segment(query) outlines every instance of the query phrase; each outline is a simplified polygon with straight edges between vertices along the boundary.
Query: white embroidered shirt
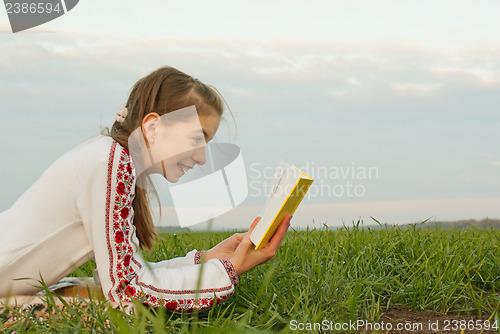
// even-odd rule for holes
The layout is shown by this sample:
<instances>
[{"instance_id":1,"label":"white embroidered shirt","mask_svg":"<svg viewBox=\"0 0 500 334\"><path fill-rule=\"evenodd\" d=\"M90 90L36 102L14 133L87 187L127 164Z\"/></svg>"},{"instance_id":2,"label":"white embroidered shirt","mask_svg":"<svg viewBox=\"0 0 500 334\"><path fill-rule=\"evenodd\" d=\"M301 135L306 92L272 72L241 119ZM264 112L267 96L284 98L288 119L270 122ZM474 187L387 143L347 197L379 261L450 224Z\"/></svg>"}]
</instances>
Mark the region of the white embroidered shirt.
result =
<instances>
[{"instance_id":1,"label":"white embroidered shirt","mask_svg":"<svg viewBox=\"0 0 500 334\"><path fill-rule=\"evenodd\" d=\"M98 136L67 153L47 169L36 183L26 191L10 209L0 215L0 297L12 294L29 294L38 291L41 278L47 286L54 283L94 256L105 296L111 301L131 301L132 297L154 307L163 306L176 311L209 308L215 301L220 302L233 294L239 279L230 260L213 259L203 264L200 277L200 253L193 250L184 257L153 263L146 262L138 251L139 242L134 231L132 202L134 197L136 177L133 163L128 152L109 136Z\"/></svg>"}]
</instances>

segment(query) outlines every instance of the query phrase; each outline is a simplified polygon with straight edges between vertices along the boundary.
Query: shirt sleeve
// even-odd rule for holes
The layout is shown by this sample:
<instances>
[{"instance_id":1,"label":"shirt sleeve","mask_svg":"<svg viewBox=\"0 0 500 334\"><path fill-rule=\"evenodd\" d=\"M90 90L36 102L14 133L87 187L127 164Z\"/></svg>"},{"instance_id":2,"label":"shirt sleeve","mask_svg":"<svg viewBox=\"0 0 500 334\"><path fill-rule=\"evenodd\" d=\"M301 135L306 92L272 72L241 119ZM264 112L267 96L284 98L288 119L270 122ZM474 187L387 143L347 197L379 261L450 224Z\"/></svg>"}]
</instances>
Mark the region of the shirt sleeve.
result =
<instances>
[{"instance_id":1,"label":"shirt sleeve","mask_svg":"<svg viewBox=\"0 0 500 334\"><path fill-rule=\"evenodd\" d=\"M171 259L166 260L159 262L153 264L157 267L174 268L183 266L187 266L195 264L200 264L201 262L201 257L203 253L203 252L195 250L192 250L183 257L178 257Z\"/></svg>"},{"instance_id":2,"label":"shirt sleeve","mask_svg":"<svg viewBox=\"0 0 500 334\"><path fill-rule=\"evenodd\" d=\"M207 308L228 298L234 293L238 280L235 269L229 260L212 259L203 264L198 263L202 253L194 251L190 252L184 257L153 263L144 261L138 249L139 244L133 223L134 212L132 206L135 189L135 172L133 164L127 151L113 140L110 151L105 183L98 177L90 183L92 195L82 217L86 226L87 233L93 244L95 258L103 291L107 299L114 302L129 302L135 299L155 307L165 307L174 311L201 309ZM84 200L80 205L85 206Z\"/></svg>"}]
</instances>

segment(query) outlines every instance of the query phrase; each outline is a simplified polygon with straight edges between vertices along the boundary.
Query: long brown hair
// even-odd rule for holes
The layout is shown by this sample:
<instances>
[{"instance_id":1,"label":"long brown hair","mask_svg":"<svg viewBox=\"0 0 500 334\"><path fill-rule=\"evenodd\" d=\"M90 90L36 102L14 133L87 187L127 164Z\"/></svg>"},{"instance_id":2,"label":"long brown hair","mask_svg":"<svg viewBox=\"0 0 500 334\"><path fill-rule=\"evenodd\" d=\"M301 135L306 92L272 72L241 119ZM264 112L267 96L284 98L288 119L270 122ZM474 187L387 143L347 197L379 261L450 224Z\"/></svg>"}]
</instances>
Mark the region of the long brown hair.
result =
<instances>
[{"instance_id":1,"label":"long brown hair","mask_svg":"<svg viewBox=\"0 0 500 334\"><path fill-rule=\"evenodd\" d=\"M130 134L141 125L144 118L148 113L156 112L159 116L186 107L195 105L199 115L207 114L215 111L220 117L223 113L224 107L224 101L216 89L172 67L167 66L158 69L141 79L133 86L126 105L129 113L123 122L115 122L108 134L122 146L128 150L128 139ZM148 192L141 187L136 186L134 199L132 204L135 213L134 222L141 249L151 249L156 236L154 225L149 205ZM158 200L157 194L153 187L152 191Z\"/></svg>"}]
</instances>

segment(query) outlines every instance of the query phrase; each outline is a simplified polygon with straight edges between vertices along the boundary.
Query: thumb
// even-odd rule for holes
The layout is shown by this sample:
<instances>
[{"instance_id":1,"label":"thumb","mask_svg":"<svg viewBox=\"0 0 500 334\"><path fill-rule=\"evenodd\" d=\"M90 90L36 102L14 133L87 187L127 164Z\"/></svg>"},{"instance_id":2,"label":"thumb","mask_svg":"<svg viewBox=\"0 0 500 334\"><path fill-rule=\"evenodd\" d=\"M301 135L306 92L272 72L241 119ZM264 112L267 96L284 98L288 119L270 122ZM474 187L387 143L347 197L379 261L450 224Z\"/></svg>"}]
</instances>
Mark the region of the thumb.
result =
<instances>
[{"instance_id":1,"label":"thumb","mask_svg":"<svg viewBox=\"0 0 500 334\"><path fill-rule=\"evenodd\" d=\"M241 242L241 239L242 241L246 234L247 233L237 233L231 236L232 239L238 242Z\"/></svg>"}]
</instances>

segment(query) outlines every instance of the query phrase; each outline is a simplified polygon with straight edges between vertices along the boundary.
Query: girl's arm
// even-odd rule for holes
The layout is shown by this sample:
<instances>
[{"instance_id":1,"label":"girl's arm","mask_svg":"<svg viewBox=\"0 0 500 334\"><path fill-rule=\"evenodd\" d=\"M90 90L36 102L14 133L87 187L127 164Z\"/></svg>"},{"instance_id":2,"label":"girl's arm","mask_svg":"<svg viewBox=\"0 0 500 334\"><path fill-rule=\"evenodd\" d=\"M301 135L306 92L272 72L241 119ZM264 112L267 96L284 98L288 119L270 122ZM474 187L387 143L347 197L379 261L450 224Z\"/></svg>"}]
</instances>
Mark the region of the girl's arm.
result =
<instances>
[{"instance_id":1,"label":"girl's arm","mask_svg":"<svg viewBox=\"0 0 500 334\"><path fill-rule=\"evenodd\" d=\"M179 267L188 266L200 263L201 256L203 252L196 251L196 249L189 252L183 257L178 257L161 261L149 264L153 267L158 268L164 267L165 268L175 268Z\"/></svg>"}]
</instances>

